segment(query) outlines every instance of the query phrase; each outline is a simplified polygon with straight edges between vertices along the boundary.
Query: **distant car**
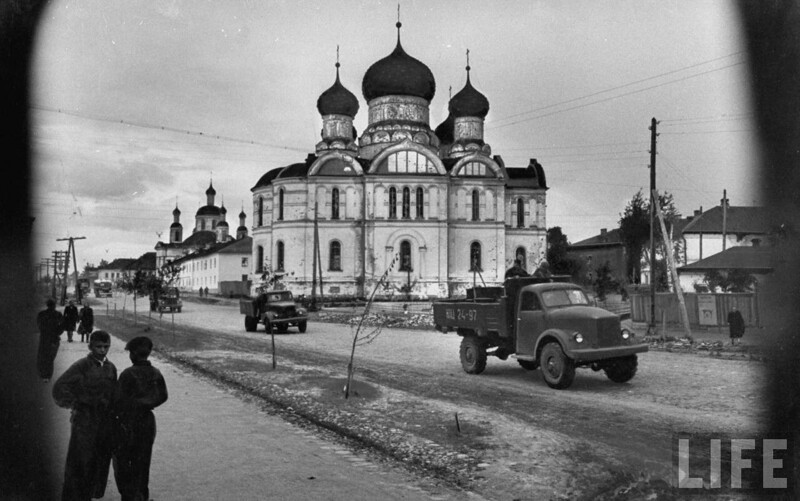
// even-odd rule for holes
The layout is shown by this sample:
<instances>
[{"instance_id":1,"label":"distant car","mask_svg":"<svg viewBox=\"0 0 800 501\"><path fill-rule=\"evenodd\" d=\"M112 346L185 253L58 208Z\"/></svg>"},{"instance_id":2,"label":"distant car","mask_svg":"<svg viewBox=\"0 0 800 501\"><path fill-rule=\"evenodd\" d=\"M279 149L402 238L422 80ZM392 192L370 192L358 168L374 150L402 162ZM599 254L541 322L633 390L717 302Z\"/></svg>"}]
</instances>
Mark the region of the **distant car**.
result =
<instances>
[{"instance_id":1,"label":"distant car","mask_svg":"<svg viewBox=\"0 0 800 501\"><path fill-rule=\"evenodd\" d=\"M95 297L99 298L102 297L112 297L112 293L113 283L108 280L96 280L94 283L94 289Z\"/></svg>"},{"instance_id":2,"label":"distant car","mask_svg":"<svg viewBox=\"0 0 800 501\"><path fill-rule=\"evenodd\" d=\"M176 312L180 313L182 309L182 301L180 298L180 290L174 287L170 287L161 292L155 292L150 295L150 307L151 311L157 311L161 313L168 310L171 312Z\"/></svg>"},{"instance_id":3,"label":"distant car","mask_svg":"<svg viewBox=\"0 0 800 501\"><path fill-rule=\"evenodd\" d=\"M284 290L280 291L269 291L261 293L254 299L250 298L240 300L240 313L245 314L245 330L249 332L256 332L259 323L263 323L267 332L272 332L273 327L277 332L286 332L290 326L296 326L301 334L306 332L308 316L307 310L295 302L291 291Z\"/></svg>"}]
</instances>

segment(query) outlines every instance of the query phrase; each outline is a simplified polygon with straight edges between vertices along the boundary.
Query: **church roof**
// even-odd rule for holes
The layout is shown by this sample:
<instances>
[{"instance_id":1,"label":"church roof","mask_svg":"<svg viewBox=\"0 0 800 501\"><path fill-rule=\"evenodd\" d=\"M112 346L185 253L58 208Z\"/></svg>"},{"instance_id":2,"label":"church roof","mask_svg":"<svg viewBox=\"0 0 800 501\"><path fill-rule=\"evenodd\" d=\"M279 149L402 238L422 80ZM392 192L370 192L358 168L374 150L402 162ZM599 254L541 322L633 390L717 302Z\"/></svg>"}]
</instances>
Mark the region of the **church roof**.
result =
<instances>
[{"instance_id":1,"label":"church roof","mask_svg":"<svg viewBox=\"0 0 800 501\"><path fill-rule=\"evenodd\" d=\"M362 94L367 101L387 95L394 95L415 96L431 101L435 94L435 79L430 69L423 63L405 52L400 42L399 32L400 24L398 21L398 39L394 51L389 55L372 64L365 74L362 81Z\"/></svg>"},{"instance_id":2,"label":"church roof","mask_svg":"<svg viewBox=\"0 0 800 501\"><path fill-rule=\"evenodd\" d=\"M449 112L454 118L463 117L476 117L485 118L489 110L489 103L487 98L473 87L470 81L469 74L469 66L467 66L467 81L463 89L453 96L449 103L448 108Z\"/></svg>"},{"instance_id":3,"label":"church roof","mask_svg":"<svg viewBox=\"0 0 800 501\"><path fill-rule=\"evenodd\" d=\"M207 205L199 208L195 216L217 216L221 215L220 208L214 205Z\"/></svg>"},{"instance_id":4,"label":"church roof","mask_svg":"<svg viewBox=\"0 0 800 501\"><path fill-rule=\"evenodd\" d=\"M216 236L215 232L208 230L201 230L196 232L195 232L183 241L182 244L184 246L201 246L214 243L216 242Z\"/></svg>"},{"instance_id":5,"label":"church roof","mask_svg":"<svg viewBox=\"0 0 800 501\"><path fill-rule=\"evenodd\" d=\"M339 76L339 64L337 61L336 66L336 78L334 84L320 95L317 102L317 109L321 115L345 115L354 118L359 109L359 104L356 96L341 84Z\"/></svg>"},{"instance_id":6,"label":"church roof","mask_svg":"<svg viewBox=\"0 0 800 501\"><path fill-rule=\"evenodd\" d=\"M250 190L253 191L261 187L269 185L278 175L284 167L280 167L271 170L265 173Z\"/></svg>"},{"instance_id":7,"label":"church roof","mask_svg":"<svg viewBox=\"0 0 800 501\"><path fill-rule=\"evenodd\" d=\"M539 188L548 189L543 168L536 159L531 159L529 165L525 168L513 168L507 167L506 172L508 176L508 181L506 185L511 188Z\"/></svg>"},{"instance_id":8,"label":"church roof","mask_svg":"<svg viewBox=\"0 0 800 501\"><path fill-rule=\"evenodd\" d=\"M446 119L440 124L436 127L435 132L436 135L442 144L452 144L454 141L454 124L455 120L453 114L449 113Z\"/></svg>"}]
</instances>

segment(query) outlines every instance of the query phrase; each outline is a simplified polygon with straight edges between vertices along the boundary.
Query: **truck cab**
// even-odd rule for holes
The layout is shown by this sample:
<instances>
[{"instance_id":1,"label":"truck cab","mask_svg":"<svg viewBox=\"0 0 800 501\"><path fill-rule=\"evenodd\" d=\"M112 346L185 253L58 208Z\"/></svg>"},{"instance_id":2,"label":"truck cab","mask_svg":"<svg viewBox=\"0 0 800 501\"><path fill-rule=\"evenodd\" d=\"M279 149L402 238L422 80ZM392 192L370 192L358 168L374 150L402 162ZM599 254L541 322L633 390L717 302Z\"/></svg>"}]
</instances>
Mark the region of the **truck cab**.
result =
<instances>
[{"instance_id":1,"label":"truck cab","mask_svg":"<svg viewBox=\"0 0 800 501\"><path fill-rule=\"evenodd\" d=\"M495 356L505 361L512 354L522 367L529 370L541 369L544 380L551 387L561 389L572 385L577 367L589 367L595 370L603 370L612 381L625 382L634 377L638 364L637 353L647 352L647 344L637 342L632 332L621 328L620 316L594 305L582 288L559 277L546 279L527 277L507 279L503 287L476 288L469 292L466 299L434 302L434 320L438 329L444 332L454 330L463 337L460 350L462 366L466 373L478 374L484 370L487 356Z\"/></svg>"}]
</instances>

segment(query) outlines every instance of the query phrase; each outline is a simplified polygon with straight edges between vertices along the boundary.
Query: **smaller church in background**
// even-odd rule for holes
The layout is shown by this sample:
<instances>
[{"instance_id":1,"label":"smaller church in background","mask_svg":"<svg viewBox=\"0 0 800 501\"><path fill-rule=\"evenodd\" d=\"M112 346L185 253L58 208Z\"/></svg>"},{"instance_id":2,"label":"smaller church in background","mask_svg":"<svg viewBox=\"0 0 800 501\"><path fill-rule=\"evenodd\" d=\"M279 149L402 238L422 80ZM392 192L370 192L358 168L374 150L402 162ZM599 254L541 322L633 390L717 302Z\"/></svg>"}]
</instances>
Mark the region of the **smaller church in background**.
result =
<instances>
[{"instance_id":1,"label":"smaller church in background","mask_svg":"<svg viewBox=\"0 0 800 501\"><path fill-rule=\"evenodd\" d=\"M157 267L161 268L168 264L180 267L181 272L177 286L186 291L203 289L207 288L209 293L217 294L240 293L240 289L246 288L252 251L252 238L248 236L248 230L245 221L246 216L243 210L239 213L239 224L233 237L230 231L230 226L226 220L227 210L223 203L219 206L215 205L216 191L211 181L206 193L206 204L197 209L191 235L183 239L183 226L180 221L181 212L177 205L173 211L173 220L169 232L169 239L167 243L159 241L155 246Z\"/></svg>"}]
</instances>

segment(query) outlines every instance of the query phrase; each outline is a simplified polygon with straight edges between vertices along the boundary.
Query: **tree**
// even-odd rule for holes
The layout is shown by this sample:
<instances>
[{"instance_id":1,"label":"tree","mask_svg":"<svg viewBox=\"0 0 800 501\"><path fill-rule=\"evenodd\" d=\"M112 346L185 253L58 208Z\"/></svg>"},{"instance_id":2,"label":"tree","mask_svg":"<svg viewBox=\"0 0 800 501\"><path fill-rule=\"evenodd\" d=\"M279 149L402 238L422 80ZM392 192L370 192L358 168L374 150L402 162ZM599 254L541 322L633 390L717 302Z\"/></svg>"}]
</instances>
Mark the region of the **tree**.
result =
<instances>
[{"instance_id":1,"label":"tree","mask_svg":"<svg viewBox=\"0 0 800 501\"><path fill-rule=\"evenodd\" d=\"M256 289L258 293L270 290L282 290L286 288L286 285L284 279L287 275L290 276L294 275L294 272L286 273L273 270L268 259L265 259L263 266L259 284Z\"/></svg>"},{"instance_id":2,"label":"tree","mask_svg":"<svg viewBox=\"0 0 800 501\"><path fill-rule=\"evenodd\" d=\"M652 282L660 290L667 290L669 286L669 271L665 262L658 263L665 260L667 251L659 222L655 220L654 232L656 255L656 263L651 265L649 252L645 252L650 242L650 197L645 197L640 189L628 203L619 221L620 227L620 237L626 252L626 275L631 283L640 283L641 271L641 262L647 262L651 269ZM658 194L658 202L669 234L675 223L682 216L675 207L673 194L663 192ZM670 235L672 242L672 253L676 262L681 262L681 242Z\"/></svg>"},{"instance_id":3,"label":"tree","mask_svg":"<svg viewBox=\"0 0 800 501\"><path fill-rule=\"evenodd\" d=\"M620 287L618 281L614 278L609 261L606 261L595 270L595 279L593 285L598 300L603 301L605 300L608 293L616 290Z\"/></svg>"},{"instance_id":4,"label":"tree","mask_svg":"<svg viewBox=\"0 0 800 501\"><path fill-rule=\"evenodd\" d=\"M706 273L704 277L704 281L712 291L720 290L723 292L751 292L758 281L754 276L743 270L737 269L722 270L724 271L715 270L711 270Z\"/></svg>"},{"instance_id":5,"label":"tree","mask_svg":"<svg viewBox=\"0 0 800 501\"><path fill-rule=\"evenodd\" d=\"M561 227L558 226L547 229L547 246L546 259L550 266L551 273L559 275L569 275L578 281L583 266L582 262L579 259L568 256L569 244L567 237L562 231Z\"/></svg>"}]
</instances>

